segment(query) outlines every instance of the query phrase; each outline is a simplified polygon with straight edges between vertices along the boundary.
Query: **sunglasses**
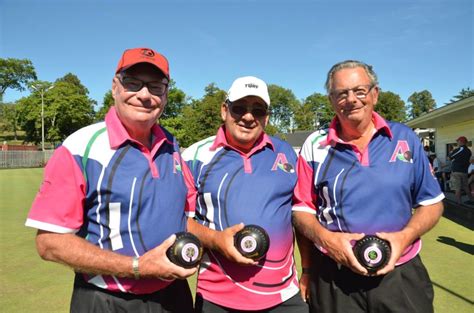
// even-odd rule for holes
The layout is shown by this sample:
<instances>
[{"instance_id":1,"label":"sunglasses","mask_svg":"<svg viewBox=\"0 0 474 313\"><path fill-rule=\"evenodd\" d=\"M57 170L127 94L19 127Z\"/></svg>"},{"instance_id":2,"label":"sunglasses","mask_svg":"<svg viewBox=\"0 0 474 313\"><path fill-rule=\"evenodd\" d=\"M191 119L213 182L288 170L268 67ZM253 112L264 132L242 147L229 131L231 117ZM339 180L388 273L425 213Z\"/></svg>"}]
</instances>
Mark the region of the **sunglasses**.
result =
<instances>
[{"instance_id":1,"label":"sunglasses","mask_svg":"<svg viewBox=\"0 0 474 313\"><path fill-rule=\"evenodd\" d=\"M254 106L249 106L238 104L233 103L229 101L225 102L231 113L238 116L242 116L248 113L250 113L256 118L261 118L267 116L269 112L267 108L266 107Z\"/></svg>"},{"instance_id":2,"label":"sunglasses","mask_svg":"<svg viewBox=\"0 0 474 313\"><path fill-rule=\"evenodd\" d=\"M162 96L166 92L168 85L167 83L160 81L155 81L145 82L141 80L134 77L118 75L117 77L120 82L125 89L130 92L137 92L141 90L145 86L147 87L148 91L152 94L156 96Z\"/></svg>"}]
</instances>

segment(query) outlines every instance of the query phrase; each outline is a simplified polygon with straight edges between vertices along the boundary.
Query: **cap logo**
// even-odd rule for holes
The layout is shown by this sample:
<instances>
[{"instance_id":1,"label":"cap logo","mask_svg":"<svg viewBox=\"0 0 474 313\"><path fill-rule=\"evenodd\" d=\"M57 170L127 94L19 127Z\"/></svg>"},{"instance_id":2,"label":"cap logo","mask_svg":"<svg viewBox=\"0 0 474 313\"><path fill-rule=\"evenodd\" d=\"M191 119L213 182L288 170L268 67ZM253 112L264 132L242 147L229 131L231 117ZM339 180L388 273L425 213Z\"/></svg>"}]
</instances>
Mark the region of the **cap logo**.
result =
<instances>
[{"instance_id":1,"label":"cap logo","mask_svg":"<svg viewBox=\"0 0 474 313\"><path fill-rule=\"evenodd\" d=\"M151 57L151 58L155 56L155 54L152 50L148 49L142 49L141 52L141 54L147 57Z\"/></svg>"},{"instance_id":2,"label":"cap logo","mask_svg":"<svg viewBox=\"0 0 474 313\"><path fill-rule=\"evenodd\" d=\"M258 88L258 85L251 83L247 84L245 84L245 87L248 88Z\"/></svg>"}]
</instances>

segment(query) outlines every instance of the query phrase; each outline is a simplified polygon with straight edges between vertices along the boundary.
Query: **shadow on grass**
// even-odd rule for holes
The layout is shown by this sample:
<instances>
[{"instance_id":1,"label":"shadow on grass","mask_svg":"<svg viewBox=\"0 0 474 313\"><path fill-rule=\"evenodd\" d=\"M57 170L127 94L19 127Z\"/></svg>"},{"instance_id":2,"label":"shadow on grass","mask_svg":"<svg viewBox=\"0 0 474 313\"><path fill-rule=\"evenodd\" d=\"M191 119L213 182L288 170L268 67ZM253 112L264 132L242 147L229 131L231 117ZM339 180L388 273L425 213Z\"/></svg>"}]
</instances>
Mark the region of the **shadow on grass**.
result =
<instances>
[{"instance_id":1,"label":"shadow on grass","mask_svg":"<svg viewBox=\"0 0 474 313\"><path fill-rule=\"evenodd\" d=\"M472 305L474 305L474 301L471 300L451 290L446 288L441 285L437 284L436 282L432 281L432 284L437 287L450 294Z\"/></svg>"},{"instance_id":2,"label":"shadow on grass","mask_svg":"<svg viewBox=\"0 0 474 313\"><path fill-rule=\"evenodd\" d=\"M439 236L437 239L438 242L452 246L457 248L472 255L474 255L474 245L469 244L457 241L453 238L444 236Z\"/></svg>"}]
</instances>

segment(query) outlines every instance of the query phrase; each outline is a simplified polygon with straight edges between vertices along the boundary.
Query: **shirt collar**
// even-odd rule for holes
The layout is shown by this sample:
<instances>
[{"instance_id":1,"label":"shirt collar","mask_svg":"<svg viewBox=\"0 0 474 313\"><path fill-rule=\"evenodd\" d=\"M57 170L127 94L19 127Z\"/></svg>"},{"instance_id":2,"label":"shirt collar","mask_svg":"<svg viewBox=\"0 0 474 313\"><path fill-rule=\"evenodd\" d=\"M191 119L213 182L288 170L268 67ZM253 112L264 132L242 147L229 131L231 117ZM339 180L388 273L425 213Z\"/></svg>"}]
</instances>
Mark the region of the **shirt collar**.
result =
<instances>
[{"instance_id":1,"label":"shirt collar","mask_svg":"<svg viewBox=\"0 0 474 313\"><path fill-rule=\"evenodd\" d=\"M135 142L141 145L138 141L130 137L126 129L120 120L117 114L116 110L113 105L109 110L105 117L105 121L109 138L110 146L112 149L116 149L120 146L127 141ZM153 139L152 149L158 144L160 144L165 141L170 144L173 143L169 141L161 127L157 123L151 128Z\"/></svg>"},{"instance_id":2,"label":"shirt collar","mask_svg":"<svg viewBox=\"0 0 474 313\"><path fill-rule=\"evenodd\" d=\"M264 133L258 138L256 143L252 149L247 153L242 152L238 148L234 147L229 144L225 135L225 127L223 124L219 129L213 144L210 148L211 152L215 150L219 147L228 147L234 150L239 152L240 154L249 156L266 146L268 144L274 151L274 147L270 137L265 133Z\"/></svg>"},{"instance_id":3,"label":"shirt collar","mask_svg":"<svg viewBox=\"0 0 474 313\"><path fill-rule=\"evenodd\" d=\"M329 127L328 136L327 134L326 141L323 143L326 145L333 143L344 142L339 136L337 132L337 127L338 129L339 122L336 116L332 121ZM390 128L386 121L377 113L376 112L372 112L372 120L374 123L375 128L376 132L380 132L381 130L385 131L389 138L392 138L393 136Z\"/></svg>"}]
</instances>

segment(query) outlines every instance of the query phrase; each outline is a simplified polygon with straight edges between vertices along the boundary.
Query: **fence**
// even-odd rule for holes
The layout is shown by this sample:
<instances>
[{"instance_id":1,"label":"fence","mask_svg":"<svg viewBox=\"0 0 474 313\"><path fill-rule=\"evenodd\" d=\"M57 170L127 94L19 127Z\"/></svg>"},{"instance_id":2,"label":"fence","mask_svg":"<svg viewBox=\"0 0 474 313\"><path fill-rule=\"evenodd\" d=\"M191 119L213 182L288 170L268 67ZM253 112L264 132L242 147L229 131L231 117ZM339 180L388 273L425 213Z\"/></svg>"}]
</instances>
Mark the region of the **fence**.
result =
<instances>
[{"instance_id":1,"label":"fence","mask_svg":"<svg viewBox=\"0 0 474 313\"><path fill-rule=\"evenodd\" d=\"M48 150L44 151L0 151L0 168L18 168L39 167L43 167L53 154L54 150Z\"/></svg>"}]
</instances>

